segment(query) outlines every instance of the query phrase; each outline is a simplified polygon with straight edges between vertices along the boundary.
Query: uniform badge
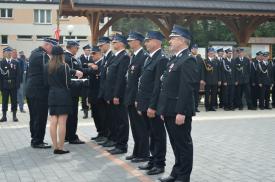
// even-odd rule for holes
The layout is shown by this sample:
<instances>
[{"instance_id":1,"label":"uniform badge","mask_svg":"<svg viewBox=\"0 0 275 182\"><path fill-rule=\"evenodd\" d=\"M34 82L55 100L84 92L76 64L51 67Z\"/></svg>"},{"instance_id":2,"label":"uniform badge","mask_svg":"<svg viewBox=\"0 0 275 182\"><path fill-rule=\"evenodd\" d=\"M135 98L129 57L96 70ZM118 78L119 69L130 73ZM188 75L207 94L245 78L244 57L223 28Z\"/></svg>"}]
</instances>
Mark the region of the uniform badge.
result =
<instances>
[{"instance_id":1,"label":"uniform badge","mask_svg":"<svg viewBox=\"0 0 275 182\"><path fill-rule=\"evenodd\" d=\"M135 68L134 64L132 67L131 65L131 72L133 75Z\"/></svg>"},{"instance_id":2,"label":"uniform badge","mask_svg":"<svg viewBox=\"0 0 275 182\"><path fill-rule=\"evenodd\" d=\"M171 72L172 68L174 67L174 63L172 64L171 64L169 68L169 72Z\"/></svg>"}]
</instances>

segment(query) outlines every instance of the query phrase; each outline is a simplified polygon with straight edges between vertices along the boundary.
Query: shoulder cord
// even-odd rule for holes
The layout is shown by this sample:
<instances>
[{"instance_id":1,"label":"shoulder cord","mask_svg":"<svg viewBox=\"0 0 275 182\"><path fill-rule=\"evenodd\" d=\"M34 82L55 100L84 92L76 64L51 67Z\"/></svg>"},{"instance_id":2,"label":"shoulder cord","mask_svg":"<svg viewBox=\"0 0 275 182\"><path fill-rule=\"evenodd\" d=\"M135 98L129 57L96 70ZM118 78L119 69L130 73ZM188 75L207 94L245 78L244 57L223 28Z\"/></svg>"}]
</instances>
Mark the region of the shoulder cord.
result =
<instances>
[{"instance_id":1,"label":"shoulder cord","mask_svg":"<svg viewBox=\"0 0 275 182\"><path fill-rule=\"evenodd\" d=\"M68 82L67 79L68 81L67 76L67 67L66 69L67 65L65 62L65 73L66 81L66 85L67 89L69 89L68 84Z\"/></svg>"},{"instance_id":2,"label":"shoulder cord","mask_svg":"<svg viewBox=\"0 0 275 182\"><path fill-rule=\"evenodd\" d=\"M268 74L268 70L267 68L264 72L261 65L259 62L259 67L260 71L264 74Z\"/></svg>"},{"instance_id":3,"label":"shoulder cord","mask_svg":"<svg viewBox=\"0 0 275 182\"><path fill-rule=\"evenodd\" d=\"M206 61L207 60L202 61L204 62L205 69L209 72L211 72L209 71L213 72L213 67L211 66L207 66Z\"/></svg>"},{"instance_id":4,"label":"shoulder cord","mask_svg":"<svg viewBox=\"0 0 275 182\"><path fill-rule=\"evenodd\" d=\"M225 70L226 71L231 73L232 71L229 65L228 64L229 69L228 70L225 64L225 60L223 60L223 66Z\"/></svg>"},{"instance_id":5,"label":"shoulder cord","mask_svg":"<svg viewBox=\"0 0 275 182\"><path fill-rule=\"evenodd\" d=\"M257 69L255 65L255 62L252 62L252 64L254 68L254 70L258 70Z\"/></svg>"},{"instance_id":6,"label":"shoulder cord","mask_svg":"<svg viewBox=\"0 0 275 182\"><path fill-rule=\"evenodd\" d=\"M0 71L3 76L5 75L9 75L9 70L8 70L5 72L1 67L0 65ZM2 62L2 61L1 60L1 62ZM1 65L2 65L2 64L1 63Z\"/></svg>"}]
</instances>

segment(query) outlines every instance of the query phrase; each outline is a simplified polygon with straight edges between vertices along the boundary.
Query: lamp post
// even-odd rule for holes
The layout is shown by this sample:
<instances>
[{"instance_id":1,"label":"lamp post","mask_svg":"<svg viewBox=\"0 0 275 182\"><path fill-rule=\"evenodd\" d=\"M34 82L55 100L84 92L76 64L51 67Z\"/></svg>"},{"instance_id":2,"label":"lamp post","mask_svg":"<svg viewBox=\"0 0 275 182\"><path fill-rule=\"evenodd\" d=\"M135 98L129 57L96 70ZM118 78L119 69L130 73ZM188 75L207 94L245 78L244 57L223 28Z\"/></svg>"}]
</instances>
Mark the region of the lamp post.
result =
<instances>
[{"instance_id":1,"label":"lamp post","mask_svg":"<svg viewBox=\"0 0 275 182\"><path fill-rule=\"evenodd\" d=\"M74 25L68 25L67 28L67 30L69 34L69 39L71 39L71 37L74 27Z\"/></svg>"}]
</instances>

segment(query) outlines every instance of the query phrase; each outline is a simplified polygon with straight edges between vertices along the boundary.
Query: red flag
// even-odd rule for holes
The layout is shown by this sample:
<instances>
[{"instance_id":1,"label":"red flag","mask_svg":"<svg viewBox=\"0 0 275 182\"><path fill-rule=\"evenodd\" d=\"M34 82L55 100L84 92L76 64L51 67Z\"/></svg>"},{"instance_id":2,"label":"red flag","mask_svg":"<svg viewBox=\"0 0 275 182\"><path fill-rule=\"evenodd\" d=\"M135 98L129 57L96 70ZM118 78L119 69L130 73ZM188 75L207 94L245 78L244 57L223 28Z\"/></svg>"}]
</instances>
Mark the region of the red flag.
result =
<instances>
[{"instance_id":1,"label":"red flag","mask_svg":"<svg viewBox=\"0 0 275 182\"><path fill-rule=\"evenodd\" d=\"M57 28L56 30L55 28L55 37L58 41L60 38L60 34L61 30Z\"/></svg>"}]
</instances>

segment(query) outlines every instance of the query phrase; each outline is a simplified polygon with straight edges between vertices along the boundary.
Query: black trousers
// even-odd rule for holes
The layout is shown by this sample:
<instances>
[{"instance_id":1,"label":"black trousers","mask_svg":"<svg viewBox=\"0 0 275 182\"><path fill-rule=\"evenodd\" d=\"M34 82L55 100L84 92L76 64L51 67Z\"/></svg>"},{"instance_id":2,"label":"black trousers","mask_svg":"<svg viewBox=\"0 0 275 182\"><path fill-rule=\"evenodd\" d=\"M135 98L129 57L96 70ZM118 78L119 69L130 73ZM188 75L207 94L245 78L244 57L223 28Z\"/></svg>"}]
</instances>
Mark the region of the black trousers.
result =
<instances>
[{"instance_id":1,"label":"black trousers","mask_svg":"<svg viewBox=\"0 0 275 182\"><path fill-rule=\"evenodd\" d=\"M223 95L224 107L227 108L232 108L233 106L234 97L234 93L235 85L226 85L228 86L223 86Z\"/></svg>"},{"instance_id":2,"label":"black trousers","mask_svg":"<svg viewBox=\"0 0 275 182\"><path fill-rule=\"evenodd\" d=\"M199 103L199 95L200 87L200 83L198 82L199 83L194 83L193 86L193 93L194 91L193 95L194 94L195 103L195 107L197 110Z\"/></svg>"},{"instance_id":3,"label":"black trousers","mask_svg":"<svg viewBox=\"0 0 275 182\"><path fill-rule=\"evenodd\" d=\"M116 111L115 106L114 108L112 101L110 104L106 103L106 110L107 108L106 117L107 117L106 120L106 125L109 131L108 140L110 140L116 142L117 140L117 131L118 121L116 113Z\"/></svg>"},{"instance_id":4,"label":"black trousers","mask_svg":"<svg viewBox=\"0 0 275 182\"><path fill-rule=\"evenodd\" d=\"M206 109L208 109L212 108L216 105L217 101L217 92L218 86L216 85L205 85L205 105Z\"/></svg>"},{"instance_id":5,"label":"black trousers","mask_svg":"<svg viewBox=\"0 0 275 182\"><path fill-rule=\"evenodd\" d=\"M272 106L275 107L275 86L273 86L272 89Z\"/></svg>"},{"instance_id":6,"label":"black trousers","mask_svg":"<svg viewBox=\"0 0 275 182\"><path fill-rule=\"evenodd\" d=\"M264 85L261 87L259 87L260 94L259 101L259 107L262 108L269 107L270 105L270 85Z\"/></svg>"},{"instance_id":7,"label":"black trousers","mask_svg":"<svg viewBox=\"0 0 275 182\"><path fill-rule=\"evenodd\" d=\"M220 86L218 86L218 93L219 103L219 107L223 107L224 105L224 97L223 90L224 92L223 87L222 85ZM216 105L217 107L217 104Z\"/></svg>"},{"instance_id":8,"label":"black trousers","mask_svg":"<svg viewBox=\"0 0 275 182\"><path fill-rule=\"evenodd\" d=\"M149 164L154 166L157 167L163 167L167 164L165 164L166 158L165 160L166 154L166 145L167 141L166 137L166 133L165 129L164 122L159 116L157 116L154 118L148 118L147 116L147 112L143 112L142 115L145 122L149 123L150 127L150 147L149 145L150 151L152 156L150 157Z\"/></svg>"},{"instance_id":9,"label":"black trousers","mask_svg":"<svg viewBox=\"0 0 275 182\"><path fill-rule=\"evenodd\" d=\"M116 132L116 145L115 147L122 150L127 150L128 148L129 130L129 123L127 109L126 107L120 99L121 104L117 105L112 104L113 110L112 114L116 114L112 116L114 117L112 118L116 118L116 122L117 126L114 128L118 129L112 132Z\"/></svg>"},{"instance_id":10,"label":"black trousers","mask_svg":"<svg viewBox=\"0 0 275 182\"><path fill-rule=\"evenodd\" d=\"M78 135L76 134L77 130L78 120L78 107L79 97L75 96L73 97L72 98L72 110L71 114L68 115L66 126L66 139L70 141L74 141L74 140L78 139Z\"/></svg>"},{"instance_id":11,"label":"black trousers","mask_svg":"<svg viewBox=\"0 0 275 182\"><path fill-rule=\"evenodd\" d=\"M89 87L83 86L82 85L81 92L81 105L83 110L89 110L89 107L87 103L88 101L88 91Z\"/></svg>"},{"instance_id":12,"label":"black trousers","mask_svg":"<svg viewBox=\"0 0 275 182\"><path fill-rule=\"evenodd\" d=\"M132 136L133 134L134 146L133 153L132 155L138 158L145 158L149 157L149 130L150 128L149 123L145 122L145 121L142 116L138 114L136 107L133 105L129 105L128 108L128 112L131 126Z\"/></svg>"},{"instance_id":13,"label":"black trousers","mask_svg":"<svg viewBox=\"0 0 275 182\"><path fill-rule=\"evenodd\" d=\"M46 99L28 98L27 97L27 102L29 110L30 118L30 123L31 141L32 144L39 144L43 143L44 139L47 121L48 113L48 101L46 97Z\"/></svg>"},{"instance_id":14,"label":"black trousers","mask_svg":"<svg viewBox=\"0 0 275 182\"><path fill-rule=\"evenodd\" d=\"M242 108L243 108L242 97L243 99L243 94L245 94L246 102L248 107L251 107L252 106L251 97L250 87L248 83L246 84L241 84L237 85L236 89L237 99L237 107Z\"/></svg>"},{"instance_id":15,"label":"black trousers","mask_svg":"<svg viewBox=\"0 0 275 182\"><path fill-rule=\"evenodd\" d=\"M2 110L3 112L7 112L8 108L8 106L9 96L11 99L11 111L16 112L17 110L17 90L16 88L14 89L3 89L2 92Z\"/></svg>"},{"instance_id":16,"label":"black trousers","mask_svg":"<svg viewBox=\"0 0 275 182\"><path fill-rule=\"evenodd\" d=\"M251 99L253 107L257 107L258 105L257 100L258 102L259 96L259 86L257 85L252 86L252 84L250 88L251 88Z\"/></svg>"},{"instance_id":17,"label":"black trousers","mask_svg":"<svg viewBox=\"0 0 275 182\"><path fill-rule=\"evenodd\" d=\"M193 146L191 134L191 130L192 118L190 117L186 117L185 119L185 123L182 125L176 125L175 122L175 117L165 117L164 119L171 145L174 153L175 159L175 163L172 169L171 176L175 177L178 180L180 180L184 182L189 182L190 180L190 176L192 171L193 163Z\"/></svg>"},{"instance_id":18,"label":"black trousers","mask_svg":"<svg viewBox=\"0 0 275 182\"><path fill-rule=\"evenodd\" d=\"M95 100L89 100L89 101L91 105L92 112L92 116L94 120L95 126L97 130L98 134L98 136L103 137L107 137L108 133L106 125L106 118L107 120L106 111L106 102L102 99L99 99Z\"/></svg>"}]
</instances>

